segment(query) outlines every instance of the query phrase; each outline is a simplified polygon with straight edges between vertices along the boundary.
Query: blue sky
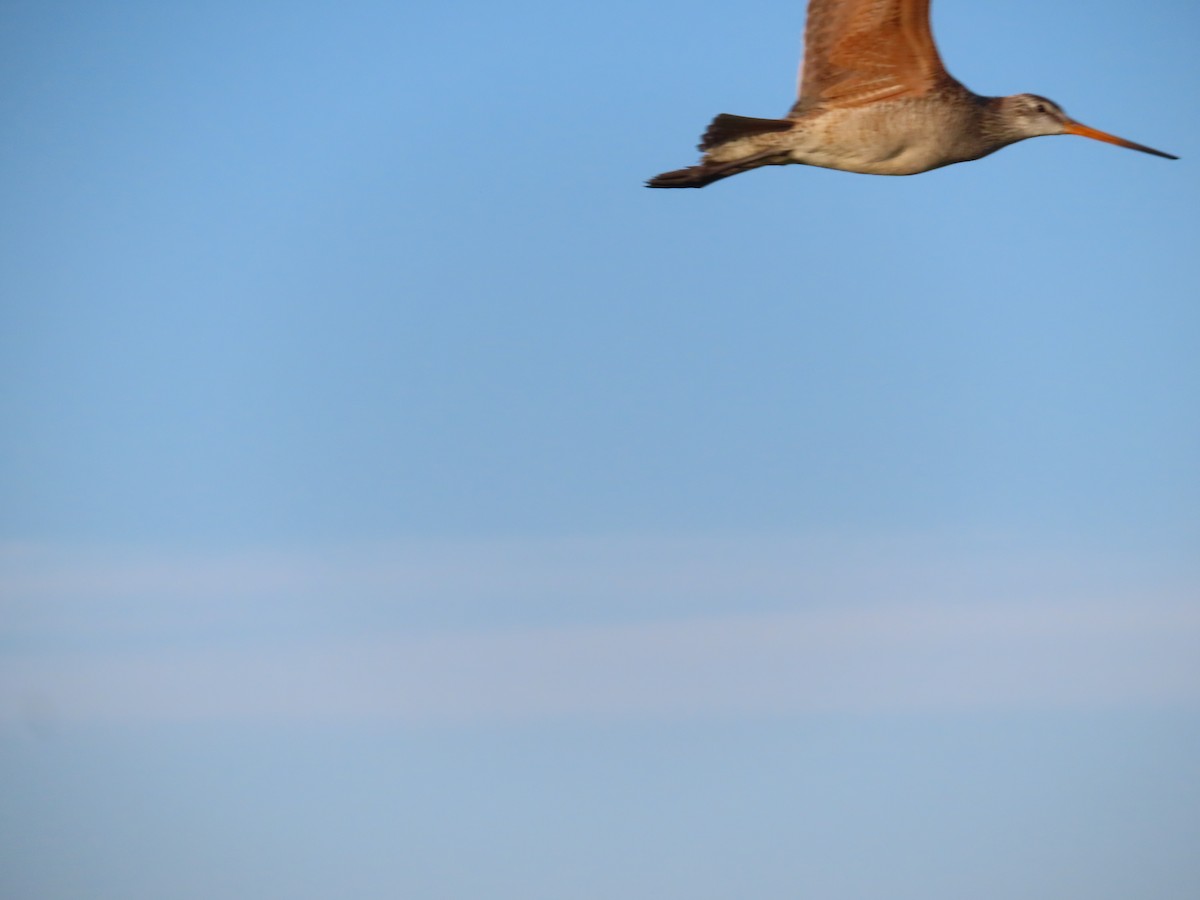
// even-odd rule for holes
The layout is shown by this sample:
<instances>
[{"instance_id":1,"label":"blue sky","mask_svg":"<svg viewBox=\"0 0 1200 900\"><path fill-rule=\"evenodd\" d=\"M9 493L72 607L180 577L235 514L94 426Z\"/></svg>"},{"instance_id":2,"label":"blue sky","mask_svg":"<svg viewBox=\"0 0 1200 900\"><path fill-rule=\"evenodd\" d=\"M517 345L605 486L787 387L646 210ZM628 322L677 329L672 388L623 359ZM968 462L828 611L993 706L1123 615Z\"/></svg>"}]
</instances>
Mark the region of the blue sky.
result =
<instances>
[{"instance_id":1,"label":"blue sky","mask_svg":"<svg viewBox=\"0 0 1200 900\"><path fill-rule=\"evenodd\" d=\"M0 414L9 425L0 475L0 894L25 897L868 898L1193 898L1200 874L1200 436L1200 205L1194 164L1200 16L1192 4L935 3L934 25L949 70L979 93L1043 93L1085 123L1182 156L1175 163L1076 138L1032 140L975 163L896 180L793 167L749 173L700 191L645 191L642 179L695 161L694 141L714 113L778 116L791 104L804 4L618 4L148 3L1 3Z\"/></svg>"}]
</instances>

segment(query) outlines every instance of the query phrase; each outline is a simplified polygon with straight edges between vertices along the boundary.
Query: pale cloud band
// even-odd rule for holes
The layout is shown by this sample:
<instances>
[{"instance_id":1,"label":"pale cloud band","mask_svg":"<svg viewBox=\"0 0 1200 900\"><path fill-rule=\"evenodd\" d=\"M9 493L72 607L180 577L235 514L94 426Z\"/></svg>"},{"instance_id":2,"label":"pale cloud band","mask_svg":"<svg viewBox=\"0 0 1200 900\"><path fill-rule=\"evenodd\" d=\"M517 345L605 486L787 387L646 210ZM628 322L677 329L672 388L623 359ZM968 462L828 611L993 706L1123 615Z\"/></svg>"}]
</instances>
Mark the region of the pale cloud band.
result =
<instances>
[{"instance_id":1,"label":"pale cloud band","mask_svg":"<svg viewBox=\"0 0 1200 900\"><path fill-rule=\"evenodd\" d=\"M7 724L229 720L393 720L416 723L529 720L550 717L672 717L1197 705L1200 699L1200 603L1187 580L1139 591L1114 582L1116 568L1081 581L1083 567L995 561L978 580L929 553L918 563L910 545L901 553L812 551L811 542L597 541L593 542L389 545L327 555L318 564L307 554L176 559L49 553L43 548L8 548L4 578L6 622L0 661L0 720ZM519 624L413 626L400 621L367 629L276 629L295 609L324 603L332 621L344 599L373 592L406 605L517 596L525 591L560 597L564 611L584 595L588 615ZM606 591L623 615L601 617ZM690 611L682 601L693 594L707 599ZM207 638L179 640L194 624ZM211 631L222 619L242 629ZM849 563L875 561L866 575ZM668 593L676 598L663 607L653 601ZM772 603L750 602L767 592Z\"/></svg>"}]
</instances>

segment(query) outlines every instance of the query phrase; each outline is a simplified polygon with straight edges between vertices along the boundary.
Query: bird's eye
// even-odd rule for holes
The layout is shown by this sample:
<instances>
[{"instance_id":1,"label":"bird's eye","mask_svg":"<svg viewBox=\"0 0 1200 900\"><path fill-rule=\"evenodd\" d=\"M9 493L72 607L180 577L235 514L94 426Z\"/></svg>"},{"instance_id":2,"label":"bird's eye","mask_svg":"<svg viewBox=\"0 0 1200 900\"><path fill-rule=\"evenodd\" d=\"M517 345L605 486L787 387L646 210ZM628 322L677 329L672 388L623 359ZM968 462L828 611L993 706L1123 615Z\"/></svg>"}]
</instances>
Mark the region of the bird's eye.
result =
<instances>
[{"instance_id":1,"label":"bird's eye","mask_svg":"<svg viewBox=\"0 0 1200 900\"><path fill-rule=\"evenodd\" d=\"M1038 103L1035 108L1035 111L1040 114L1043 114L1047 112L1045 105L1041 103Z\"/></svg>"}]
</instances>

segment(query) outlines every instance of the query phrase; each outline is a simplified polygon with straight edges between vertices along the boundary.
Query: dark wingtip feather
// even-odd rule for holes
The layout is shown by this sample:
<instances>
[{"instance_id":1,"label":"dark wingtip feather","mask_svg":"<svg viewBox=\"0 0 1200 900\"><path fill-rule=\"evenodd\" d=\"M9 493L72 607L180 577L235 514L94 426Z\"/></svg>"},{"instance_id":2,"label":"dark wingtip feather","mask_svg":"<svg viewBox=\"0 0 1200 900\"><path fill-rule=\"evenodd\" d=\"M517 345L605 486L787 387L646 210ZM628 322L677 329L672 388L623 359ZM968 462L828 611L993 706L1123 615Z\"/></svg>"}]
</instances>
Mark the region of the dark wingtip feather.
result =
<instances>
[{"instance_id":1,"label":"dark wingtip feather","mask_svg":"<svg viewBox=\"0 0 1200 900\"><path fill-rule=\"evenodd\" d=\"M651 188L700 188L715 180L710 177L704 166L693 166L682 169L663 173L645 181L645 186Z\"/></svg>"}]
</instances>

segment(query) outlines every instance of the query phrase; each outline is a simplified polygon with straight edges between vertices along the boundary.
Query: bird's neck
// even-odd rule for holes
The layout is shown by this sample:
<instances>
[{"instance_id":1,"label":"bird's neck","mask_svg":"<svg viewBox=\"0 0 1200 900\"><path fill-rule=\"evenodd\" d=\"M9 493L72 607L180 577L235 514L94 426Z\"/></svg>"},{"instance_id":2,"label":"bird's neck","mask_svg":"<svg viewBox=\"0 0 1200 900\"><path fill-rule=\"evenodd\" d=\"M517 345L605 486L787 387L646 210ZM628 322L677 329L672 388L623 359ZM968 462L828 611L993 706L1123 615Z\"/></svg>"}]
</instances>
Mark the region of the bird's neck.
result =
<instances>
[{"instance_id":1,"label":"bird's neck","mask_svg":"<svg viewBox=\"0 0 1200 900\"><path fill-rule=\"evenodd\" d=\"M978 96L980 132L987 140L997 146L1001 146L1021 140L1028 136L1017 129L1011 114L1007 97L986 97Z\"/></svg>"}]
</instances>

